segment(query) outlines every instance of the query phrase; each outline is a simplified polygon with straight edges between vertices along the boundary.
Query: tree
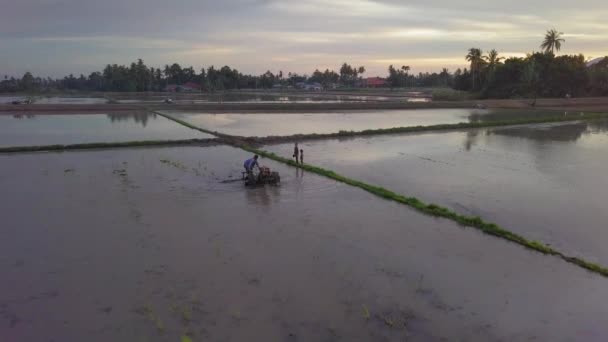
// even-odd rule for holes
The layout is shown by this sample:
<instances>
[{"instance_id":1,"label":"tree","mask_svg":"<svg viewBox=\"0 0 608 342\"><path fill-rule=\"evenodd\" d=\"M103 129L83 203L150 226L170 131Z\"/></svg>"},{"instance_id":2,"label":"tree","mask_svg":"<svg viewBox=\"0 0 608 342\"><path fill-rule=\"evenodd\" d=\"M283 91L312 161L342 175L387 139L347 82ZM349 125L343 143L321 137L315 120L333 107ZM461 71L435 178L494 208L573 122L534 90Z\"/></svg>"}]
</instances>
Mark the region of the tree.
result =
<instances>
[{"instance_id":1,"label":"tree","mask_svg":"<svg viewBox=\"0 0 608 342\"><path fill-rule=\"evenodd\" d=\"M408 77L408 73L411 67L407 66L403 66L399 69L395 69L393 65L390 65L388 69L389 73L387 80L391 88L397 87L401 87L406 86Z\"/></svg>"},{"instance_id":2,"label":"tree","mask_svg":"<svg viewBox=\"0 0 608 342\"><path fill-rule=\"evenodd\" d=\"M555 29L551 29L546 32L544 40L540 46L544 51L545 53L549 53L554 54L555 50L559 52L561 48L561 44L565 42L565 39L561 38L564 32L559 32Z\"/></svg>"},{"instance_id":3,"label":"tree","mask_svg":"<svg viewBox=\"0 0 608 342\"><path fill-rule=\"evenodd\" d=\"M450 74L448 69L444 67L439 75L440 78L443 86L447 87L450 82Z\"/></svg>"},{"instance_id":4,"label":"tree","mask_svg":"<svg viewBox=\"0 0 608 342\"><path fill-rule=\"evenodd\" d=\"M358 75L365 72L365 67L362 66L358 67L354 67L344 62L340 69L340 82L346 85L354 85L358 78Z\"/></svg>"},{"instance_id":5,"label":"tree","mask_svg":"<svg viewBox=\"0 0 608 342\"><path fill-rule=\"evenodd\" d=\"M357 71L358 71L358 74L361 75L365 73L366 71L365 67L364 66L360 66Z\"/></svg>"},{"instance_id":6,"label":"tree","mask_svg":"<svg viewBox=\"0 0 608 342\"><path fill-rule=\"evenodd\" d=\"M504 58L499 56L498 52L494 49L492 49L487 56L483 56L484 61L487 65L486 71L487 71L485 79L486 79L484 90L487 86L487 85L493 81L496 69L501 63Z\"/></svg>"},{"instance_id":7,"label":"tree","mask_svg":"<svg viewBox=\"0 0 608 342\"><path fill-rule=\"evenodd\" d=\"M33 89L34 83L34 79L33 75L29 72L26 72L23 76L21 80L21 86L23 90L28 91Z\"/></svg>"},{"instance_id":8,"label":"tree","mask_svg":"<svg viewBox=\"0 0 608 342\"><path fill-rule=\"evenodd\" d=\"M493 69L498 65L499 65L504 58L498 56L498 52L494 49L492 49L488 54L488 55L483 57L485 61L486 61L489 68Z\"/></svg>"},{"instance_id":9,"label":"tree","mask_svg":"<svg viewBox=\"0 0 608 342\"><path fill-rule=\"evenodd\" d=\"M540 82L539 81L540 77L536 61L533 59L531 59L524 70L523 79L529 94L533 98L533 102L530 105L534 107L535 106L539 90L539 86Z\"/></svg>"},{"instance_id":10,"label":"tree","mask_svg":"<svg viewBox=\"0 0 608 342\"><path fill-rule=\"evenodd\" d=\"M472 76L472 89L473 91L477 90L480 83L480 76L481 70L485 62L483 58L483 53L481 49L477 48L470 48L468 54L465 56L466 60L470 62L470 68Z\"/></svg>"}]
</instances>

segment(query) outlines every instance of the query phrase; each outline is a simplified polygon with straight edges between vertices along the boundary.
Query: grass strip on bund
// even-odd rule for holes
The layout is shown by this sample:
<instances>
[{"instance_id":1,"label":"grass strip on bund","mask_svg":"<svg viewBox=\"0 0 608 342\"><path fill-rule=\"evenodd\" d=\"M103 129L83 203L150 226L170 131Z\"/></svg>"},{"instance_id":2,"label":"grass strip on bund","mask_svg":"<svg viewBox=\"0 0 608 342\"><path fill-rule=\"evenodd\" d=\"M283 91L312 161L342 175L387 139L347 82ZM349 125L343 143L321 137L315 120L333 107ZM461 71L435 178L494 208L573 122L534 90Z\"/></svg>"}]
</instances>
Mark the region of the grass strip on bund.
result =
<instances>
[{"instance_id":1,"label":"grass strip on bund","mask_svg":"<svg viewBox=\"0 0 608 342\"><path fill-rule=\"evenodd\" d=\"M94 149L122 148L137 147L160 146L172 146L221 143L220 139L213 138L209 139L199 139L177 140L149 140L141 141L119 142L93 143L70 144L64 145L59 144L51 145L27 146L1 147L0 150L0 154L15 153L40 152L55 151L81 150Z\"/></svg>"}]
</instances>

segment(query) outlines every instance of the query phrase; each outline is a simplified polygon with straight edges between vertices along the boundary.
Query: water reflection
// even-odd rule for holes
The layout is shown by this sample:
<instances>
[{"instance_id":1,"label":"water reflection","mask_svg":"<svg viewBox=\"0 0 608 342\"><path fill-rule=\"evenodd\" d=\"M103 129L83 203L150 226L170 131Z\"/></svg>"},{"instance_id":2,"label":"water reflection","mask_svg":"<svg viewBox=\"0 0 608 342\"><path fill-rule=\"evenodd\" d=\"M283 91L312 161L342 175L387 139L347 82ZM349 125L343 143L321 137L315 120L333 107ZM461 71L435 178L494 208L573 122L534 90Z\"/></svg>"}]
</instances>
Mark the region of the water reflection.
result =
<instances>
[{"instance_id":1,"label":"water reflection","mask_svg":"<svg viewBox=\"0 0 608 342\"><path fill-rule=\"evenodd\" d=\"M527 139L541 143L550 142L575 142L588 135L608 132L608 120L602 119L603 120L581 121L551 124L538 124L523 126L501 128L473 130L467 131L464 139L463 146L466 151L470 151L472 147L476 145L481 137L486 136L503 136Z\"/></svg>"},{"instance_id":2,"label":"water reflection","mask_svg":"<svg viewBox=\"0 0 608 342\"><path fill-rule=\"evenodd\" d=\"M469 114L467 118L470 123L483 123L500 121L537 118L544 118L560 116L576 118L581 113L568 112L564 112L536 110L504 110L497 109L493 110L474 110Z\"/></svg>"},{"instance_id":3,"label":"water reflection","mask_svg":"<svg viewBox=\"0 0 608 342\"><path fill-rule=\"evenodd\" d=\"M34 119L36 116L32 114L15 114L11 116L16 119L23 119L25 118L30 119Z\"/></svg>"},{"instance_id":4,"label":"water reflection","mask_svg":"<svg viewBox=\"0 0 608 342\"><path fill-rule=\"evenodd\" d=\"M106 114L107 118L113 123L124 122L134 122L143 126L141 127L146 127L150 119L157 119L157 114L144 111L138 111L136 112L128 112L114 113ZM13 114L11 118L18 119L35 119L41 117L48 118L57 117L52 114L45 115L27 114ZM98 116L95 114L90 114L92 118ZM78 115L79 119L82 115ZM73 118L76 119L76 116Z\"/></svg>"},{"instance_id":5,"label":"water reflection","mask_svg":"<svg viewBox=\"0 0 608 342\"><path fill-rule=\"evenodd\" d=\"M150 118L155 119L157 118L157 114L143 111L139 112L121 113L116 113L106 114L112 123L124 121L128 121L132 120L136 123L138 123L145 127L147 126L148 121Z\"/></svg>"},{"instance_id":6,"label":"water reflection","mask_svg":"<svg viewBox=\"0 0 608 342\"><path fill-rule=\"evenodd\" d=\"M265 211L269 210L272 204L277 202L279 199L279 187L275 186L262 186L254 188L243 188L248 204L253 205L264 208Z\"/></svg>"},{"instance_id":7,"label":"water reflection","mask_svg":"<svg viewBox=\"0 0 608 342\"><path fill-rule=\"evenodd\" d=\"M596 133L608 132L608 120L595 120L593 121L583 121L558 124L528 126L505 128L492 130L487 133L492 134L523 138L539 141L554 141L573 142L578 140L585 135Z\"/></svg>"}]
</instances>

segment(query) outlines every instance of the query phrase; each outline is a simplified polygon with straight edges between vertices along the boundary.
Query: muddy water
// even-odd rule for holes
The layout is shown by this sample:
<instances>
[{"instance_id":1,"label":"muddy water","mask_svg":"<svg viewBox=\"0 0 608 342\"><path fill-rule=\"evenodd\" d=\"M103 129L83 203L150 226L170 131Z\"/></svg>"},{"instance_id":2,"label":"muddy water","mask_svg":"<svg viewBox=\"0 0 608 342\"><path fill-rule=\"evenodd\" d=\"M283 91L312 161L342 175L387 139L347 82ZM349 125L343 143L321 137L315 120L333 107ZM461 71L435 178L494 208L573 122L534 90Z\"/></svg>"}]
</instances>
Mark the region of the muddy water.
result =
<instances>
[{"instance_id":1,"label":"muddy water","mask_svg":"<svg viewBox=\"0 0 608 342\"><path fill-rule=\"evenodd\" d=\"M461 213L480 216L533 239L538 239L566 252L608 265L608 232L605 228L608 219L607 204L608 170L608 122L549 124L497 129L434 133L313 142L304 144L306 160L310 163L331 169L344 175L382 186L430 202L441 204ZM286 156L291 154L292 144L267 148Z\"/></svg>"},{"instance_id":2,"label":"muddy water","mask_svg":"<svg viewBox=\"0 0 608 342\"><path fill-rule=\"evenodd\" d=\"M519 341L526 340L559 341L604 341L608 328L608 305L600 299L608 296L607 280L550 257L546 257L444 221L420 215L404 207L330 180L267 161L261 161L282 173L282 186L247 190L238 182L220 182L240 175L241 162L250 155L228 147L146 149L0 156L0 206L4 216L0 231L1 264L5 281L0 282L0 336L7 341L176 341L184 333L194 334L193 341Z\"/></svg>"},{"instance_id":3,"label":"muddy water","mask_svg":"<svg viewBox=\"0 0 608 342\"><path fill-rule=\"evenodd\" d=\"M418 109L414 110L387 110L356 112L303 113L247 114L204 114L169 112L169 114L201 127L233 135L246 136L255 136L284 135L318 133L333 133L342 130L360 130L422 125L453 124L463 122L475 122L509 120L533 117L541 117L563 115L563 113L559 113L547 111L523 111L464 109ZM570 113L565 115L575 116L579 113Z\"/></svg>"},{"instance_id":4,"label":"muddy water","mask_svg":"<svg viewBox=\"0 0 608 342\"><path fill-rule=\"evenodd\" d=\"M143 112L136 113L67 115L0 115L0 147L82 143L99 142L114 142L148 140L169 140L199 138L212 138L214 137L185 127L163 117L155 114Z\"/></svg>"}]
</instances>

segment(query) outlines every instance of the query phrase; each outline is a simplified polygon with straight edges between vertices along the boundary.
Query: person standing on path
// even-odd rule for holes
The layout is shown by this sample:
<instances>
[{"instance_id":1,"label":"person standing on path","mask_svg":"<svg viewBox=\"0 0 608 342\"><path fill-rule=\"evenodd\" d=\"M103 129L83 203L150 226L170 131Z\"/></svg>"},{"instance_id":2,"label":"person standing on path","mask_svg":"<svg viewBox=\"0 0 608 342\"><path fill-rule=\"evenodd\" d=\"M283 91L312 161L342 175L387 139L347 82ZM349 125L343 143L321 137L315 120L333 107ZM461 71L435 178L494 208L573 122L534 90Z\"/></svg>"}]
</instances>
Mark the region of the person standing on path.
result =
<instances>
[{"instance_id":1,"label":"person standing on path","mask_svg":"<svg viewBox=\"0 0 608 342\"><path fill-rule=\"evenodd\" d=\"M299 158L299 152L298 143L296 142L294 147L294 151L293 156L295 159L295 163L298 164Z\"/></svg>"},{"instance_id":2,"label":"person standing on path","mask_svg":"<svg viewBox=\"0 0 608 342\"><path fill-rule=\"evenodd\" d=\"M300 164L304 164L304 158L303 149L300 149Z\"/></svg>"}]
</instances>

